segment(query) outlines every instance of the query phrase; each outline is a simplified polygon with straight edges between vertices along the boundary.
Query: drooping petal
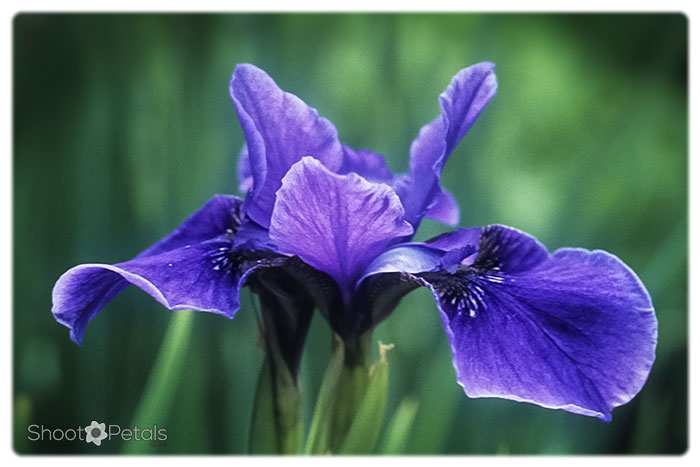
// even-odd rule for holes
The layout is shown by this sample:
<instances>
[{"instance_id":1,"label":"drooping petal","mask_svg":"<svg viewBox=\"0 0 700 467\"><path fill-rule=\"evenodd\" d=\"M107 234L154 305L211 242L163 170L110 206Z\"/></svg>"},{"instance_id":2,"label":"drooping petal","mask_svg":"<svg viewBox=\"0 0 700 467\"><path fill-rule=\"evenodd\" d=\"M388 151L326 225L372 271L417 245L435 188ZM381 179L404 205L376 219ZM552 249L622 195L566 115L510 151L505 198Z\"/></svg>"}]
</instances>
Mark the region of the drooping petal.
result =
<instances>
[{"instance_id":1,"label":"drooping petal","mask_svg":"<svg viewBox=\"0 0 700 467\"><path fill-rule=\"evenodd\" d=\"M369 181L376 182L390 183L393 177L393 175L386 162L383 156L366 149L355 150L347 146L343 146L343 163L337 173L344 175L353 172L361 176Z\"/></svg>"},{"instance_id":2,"label":"drooping petal","mask_svg":"<svg viewBox=\"0 0 700 467\"><path fill-rule=\"evenodd\" d=\"M367 265L395 239L412 233L412 227L403 220L404 211L398 198L388 185L369 182L356 174L338 175L331 172L318 161L310 157L305 157L288 171L278 192L270 227L270 236L281 253L298 256L310 265L328 274L336 280L345 298L349 299L357 281Z\"/></svg>"},{"instance_id":3,"label":"drooping petal","mask_svg":"<svg viewBox=\"0 0 700 467\"><path fill-rule=\"evenodd\" d=\"M196 245L217 238L225 239L233 236L240 223L240 213L241 199L232 196L216 195L188 218L170 234L143 252L130 262L119 265L79 265L68 271L59 278L53 290L53 306L52 311L56 320L71 328L71 335L74 341L80 343L86 325L112 298L132 283L138 283L157 297L172 303L173 299L166 299L166 292L156 292L157 287L149 282L148 276L139 275L139 268L152 257L155 265L160 264L161 269L167 267L169 272L176 262L180 264L201 248ZM166 262L170 251L172 258ZM172 267L166 265L173 262ZM165 261L166 266L161 265Z\"/></svg>"},{"instance_id":4,"label":"drooping petal","mask_svg":"<svg viewBox=\"0 0 700 467\"><path fill-rule=\"evenodd\" d=\"M502 225L482 228L478 254L475 259L460 264L454 273L443 271L412 274L393 271L385 280L412 280L431 289L437 301L452 350L458 380L469 397L498 397L531 403L610 420L612 409L629 401L641 390L654 361L657 333L657 323L650 297L634 272L617 258L606 252L566 248L550 254L535 238ZM399 283L394 289L407 288ZM382 284L388 290L391 284Z\"/></svg>"},{"instance_id":5,"label":"drooping petal","mask_svg":"<svg viewBox=\"0 0 700 467\"><path fill-rule=\"evenodd\" d=\"M493 63L483 62L464 69L456 74L447 88L440 96L441 115L422 128L411 146L410 169L407 180L397 191L406 210L406 218L415 227L426 214L427 210L441 194L440 177L443 167L452 151L470 128L496 92L497 84Z\"/></svg>"},{"instance_id":6,"label":"drooping petal","mask_svg":"<svg viewBox=\"0 0 700 467\"><path fill-rule=\"evenodd\" d=\"M230 86L230 93L235 105L245 135L250 172L252 176L252 190L246 203L246 215L263 227L268 228L275 199L275 193L280 187L282 178L291 166L304 156L311 155L335 172L342 164L342 149L337 137L337 131L330 121L320 117L315 109L309 107L297 97L281 90L265 72L249 64L236 66Z\"/></svg>"},{"instance_id":7,"label":"drooping petal","mask_svg":"<svg viewBox=\"0 0 700 467\"><path fill-rule=\"evenodd\" d=\"M235 252L229 238L204 242L155 255L137 258L131 261L114 265L100 264L85 264L74 267L59 278L53 292L54 307L53 311L56 320L70 328L72 340L80 343L86 325L113 296L111 292L114 283L121 279L142 289L167 308L173 310L190 310L211 312L232 318L240 306L238 296L247 276L261 265L257 258L243 256L248 252Z\"/></svg>"}]
</instances>

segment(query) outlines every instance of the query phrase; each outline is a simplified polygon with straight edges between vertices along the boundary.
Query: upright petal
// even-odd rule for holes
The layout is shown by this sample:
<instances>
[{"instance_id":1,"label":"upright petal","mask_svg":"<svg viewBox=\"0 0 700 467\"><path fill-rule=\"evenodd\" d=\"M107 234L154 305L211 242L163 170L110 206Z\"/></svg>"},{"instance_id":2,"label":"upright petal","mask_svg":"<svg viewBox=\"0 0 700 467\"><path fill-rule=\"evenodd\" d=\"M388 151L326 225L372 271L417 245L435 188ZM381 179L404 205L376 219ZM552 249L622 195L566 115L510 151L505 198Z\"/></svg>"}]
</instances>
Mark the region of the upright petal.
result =
<instances>
[{"instance_id":1,"label":"upright petal","mask_svg":"<svg viewBox=\"0 0 700 467\"><path fill-rule=\"evenodd\" d=\"M411 278L416 284L429 287L436 298L451 347L458 380L469 397L498 397L531 403L610 420L612 409L629 401L640 391L646 380L654 360L657 335L657 323L649 295L633 271L613 255L605 252L565 248L550 254L536 239L514 229L501 226L490 226L482 229L476 258L459 263L453 273L446 270L420 273L402 273L403 264L393 270L394 280ZM383 273L392 269L384 264ZM403 261L411 256L402 254Z\"/></svg>"},{"instance_id":2,"label":"upright petal","mask_svg":"<svg viewBox=\"0 0 700 467\"><path fill-rule=\"evenodd\" d=\"M410 167L407 182L397 190L405 207L407 220L416 227L434 201L441 194L440 179L441 172L450 154L471 127L498 89L493 63L483 62L464 69L457 73L448 87L440 96L441 115L422 128L411 146Z\"/></svg>"},{"instance_id":3,"label":"upright petal","mask_svg":"<svg viewBox=\"0 0 700 467\"><path fill-rule=\"evenodd\" d=\"M346 300L350 298L356 282L368 264L397 238L412 234L413 228L403 220L404 212L399 199L388 185L369 182L356 174L338 175L333 173L312 157L305 157L295 164L284 178L277 197L271 221L270 236L281 253L298 256L310 265L328 274L336 280Z\"/></svg>"},{"instance_id":4,"label":"upright petal","mask_svg":"<svg viewBox=\"0 0 700 467\"><path fill-rule=\"evenodd\" d=\"M246 214L260 226L268 228L276 193L280 186L282 178L292 165L306 155L312 155L334 172L342 164L342 149L337 137L337 131L330 121L320 117L315 109L309 107L297 97L281 90L265 72L251 65L244 64L236 66L230 86L230 93L235 105L245 135L250 172L252 176L252 191L249 195L251 201L246 200Z\"/></svg>"},{"instance_id":5,"label":"upright petal","mask_svg":"<svg viewBox=\"0 0 700 467\"><path fill-rule=\"evenodd\" d=\"M90 264L76 266L62 275L54 286L52 311L56 320L70 328L72 339L80 344L86 324L115 296L130 284L134 284L142 288L163 304L173 309L186 307L232 315L237 307L235 291L225 293L220 300L214 296L215 290L223 288L232 278L213 269L220 263L211 263L230 249L231 240L240 222L240 199L232 196L216 195L170 234L140 254L134 260L116 265ZM203 282L208 276L223 277L223 281L213 281L210 285Z\"/></svg>"},{"instance_id":6,"label":"upright petal","mask_svg":"<svg viewBox=\"0 0 700 467\"><path fill-rule=\"evenodd\" d=\"M383 156L366 149L355 150L347 146L343 146L343 163L337 173L344 175L353 172L372 182L380 182L387 183L391 182L393 175L385 161Z\"/></svg>"},{"instance_id":7,"label":"upright petal","mask_svg":"<svg viewBox=\"0 0 700 467\"><path fill-rule=\"evenodd\" d=\"M449 226L455 226L459 224L460 216L460 209L456 200L450 192L443 187L440 192L428 207L424 217L426 217Z\"/></svg>"},{"instance_id":8,"label":"upright petal","mask_svg":"<svg viewBox=\"0 0 700 467\"><path fill-rule=\"evenodd\" d=\"M239 186L239 191L242 193L247 193L253 186L253 176L248 153L247 145L244 144L239 154L238 158L237 171Z\"/></svg>"}]
</instances>

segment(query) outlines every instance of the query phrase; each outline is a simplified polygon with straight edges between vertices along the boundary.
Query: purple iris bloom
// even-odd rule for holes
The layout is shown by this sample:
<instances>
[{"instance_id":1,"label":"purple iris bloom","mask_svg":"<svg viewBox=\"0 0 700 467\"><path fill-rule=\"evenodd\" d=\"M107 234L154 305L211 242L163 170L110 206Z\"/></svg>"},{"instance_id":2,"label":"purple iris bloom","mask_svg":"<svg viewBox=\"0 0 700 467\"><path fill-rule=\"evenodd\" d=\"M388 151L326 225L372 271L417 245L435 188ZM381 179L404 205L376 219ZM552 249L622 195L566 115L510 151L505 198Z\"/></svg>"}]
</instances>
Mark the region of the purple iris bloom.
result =
<instances>
[{"instance_id":1,"label":"purple iris bloom","mask_svg":"<svg viewBox=\"0 0 700 467\"><path fill-rule=\"evenodd\" d=\"M284 322L309 321L294 314L294 310L318 308L338 336L347 341L364 334L389 315L404 295L417 287L428 287L435 299L451 348L458 381L469 397L500 397L610 420L612 408L629 402L643 387L655 358L657 323L649 294L635 273L613 254L565 247L551 253L535 238L514 228L498 225L452 231L427 242L412 241L413 235L424 216L453 226L459 221L459 208L453 197L440 185L441 171L453 150L497 91L493 63L480 63L460 71L439 98L441 114L422 128L411 146L409 172L394 176L381 156L365 149L355 150L341 144L334 126L294 95L283 92L265 72L251 65L237 65L229 88L247 141L239 160L239 177L246 199L225 195L214 196L172 233L130 261L113 265L84 263L69 270L57 281L53 293L53 313L57 321L71 329L71 338L80 344L87 323L119 292L133 283L168 308L206 311L233 318L240 305L240 288L250 284L263 300L276 300ZM305 326L283 325L282 329L303 329L289 345L299 350Z\"/></svg>"}]
</instances>

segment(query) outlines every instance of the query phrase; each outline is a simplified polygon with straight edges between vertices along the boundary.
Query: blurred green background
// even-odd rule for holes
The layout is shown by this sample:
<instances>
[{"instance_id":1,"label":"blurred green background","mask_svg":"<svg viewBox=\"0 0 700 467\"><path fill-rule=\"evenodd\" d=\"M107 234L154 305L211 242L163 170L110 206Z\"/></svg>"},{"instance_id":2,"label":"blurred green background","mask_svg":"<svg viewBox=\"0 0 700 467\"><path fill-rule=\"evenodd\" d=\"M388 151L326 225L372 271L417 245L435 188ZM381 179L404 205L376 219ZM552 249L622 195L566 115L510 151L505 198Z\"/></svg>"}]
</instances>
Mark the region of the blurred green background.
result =
<instances>
[{"instance_id":1,"label":"blurred green background","mask_svg":"<svg viewBox=\"0 0 700 467\"><path fill-rule=\"evenodd\" d=\"M612 251L638 272L653 298L659 322L658 357L645 388L632 402L613 411L613 423L505 400L467 398L456 383L449 348L434 304L427 290L414 291L376 331L375 338L397 345L390 357L389 419L403 400L405 421L417 406L408 437L394 449L411 453L682 453L687 445L687 19L681 15L534 15L416 14L160 15L19 15L14 20L14 301L13 330L14 448L18 453L111 453L133 450L149 453L243 453L246 449L252 400L261 358L255 319L247 290L235 321L204 313L168 312L136 287L119 295L89 326L81 348L51 316L51 288L60 274L77 263L125 261L166 234L214 193L237 193L236 157L244 139L226 88L236 63L250 62L266 70L282 88L298 95L335 124L344 143L385 153L392 170L406 171L410 144L420 127L438 114L437 97L459 69L485 59L497 63L499 93L449 160L442 181L460 201L463 227L502 223L531 232L551 249L574 246ZM30 423L57 429L84 426L95 420L125 426L140 418L142 427L155 423L168 428L168 445L157 447L111 440L100 447L80 442L29 442L26 429ZM329 355L330 331L319 314L313 322L301 369L308 418ZM170 334L168 366L147 385L166 331ZM419 232L419 240L442 232L442 227L426 221Z\"/></svg>"}]
</instances>

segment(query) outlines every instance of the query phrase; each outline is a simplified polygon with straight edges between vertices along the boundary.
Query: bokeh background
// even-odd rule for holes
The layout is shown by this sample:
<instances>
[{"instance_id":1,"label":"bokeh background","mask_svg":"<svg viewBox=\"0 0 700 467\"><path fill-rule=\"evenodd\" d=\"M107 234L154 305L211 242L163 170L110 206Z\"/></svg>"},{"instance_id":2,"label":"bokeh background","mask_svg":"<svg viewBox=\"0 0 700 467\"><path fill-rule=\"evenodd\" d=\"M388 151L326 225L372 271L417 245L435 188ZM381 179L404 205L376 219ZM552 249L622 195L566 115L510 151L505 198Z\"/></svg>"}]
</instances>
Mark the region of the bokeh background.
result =
<instances>
[{"instance_id":1,"label":"bokeh background","mask_svg":"<svg viewBox=\"0 0 700 467\"><path fill-rule=\"evenodd\" d=\"M58 276L76 263L125 261L167 233L214 193L237 193L236 158L244 139L226 88L236 63L251 62L263 68L286 90L297 94L336 124L344 143L384 153L394 171L406 171L409 145L421 126L438 114L437 97L459 69L482 60L495 61L500 88L496 97L452 156L442 178L462 206L462 227L504 223L532 233L551 249L573 246L613 251L637 272L652 295L659 321L658 356L646 386L632 402L614 411L612 423L510 401L466 398L456 382L449 349L432 297L424 290L413 292L375 332L376 338L397 345L390 357L389 419L395 416L407 434L402 440L382 438L377 452L438 453L683 453L687 444L687 18L681 15L288 14L284 15L20 15L14 18L14 240L13 327L14 449L21 453L245 453L255 383L262 357L248 291L235 320L203 313L169 312L135 287L119 295L88 327L83 347L77 347L51 315L51 289ZM26 434L29 423L57 429L84 426L95 420L111 424L168 427L167 446L111 440L98 447L80 442L29 442ZM320 315L315 316L301 367L308 419L329 354L330 332ZM442 226L427 221L418 233L423 240L444 230Z\"/></svg>"}]
</instances>

